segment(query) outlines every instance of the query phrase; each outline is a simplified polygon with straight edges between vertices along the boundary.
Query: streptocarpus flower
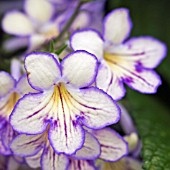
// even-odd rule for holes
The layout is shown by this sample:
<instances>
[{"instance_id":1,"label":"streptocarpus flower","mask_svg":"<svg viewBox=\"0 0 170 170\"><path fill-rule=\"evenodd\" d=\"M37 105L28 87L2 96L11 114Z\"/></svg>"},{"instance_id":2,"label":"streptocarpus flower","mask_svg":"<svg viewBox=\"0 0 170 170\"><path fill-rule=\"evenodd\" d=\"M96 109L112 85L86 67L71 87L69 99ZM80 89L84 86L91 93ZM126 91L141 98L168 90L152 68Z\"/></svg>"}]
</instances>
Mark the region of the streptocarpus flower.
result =
<instances>
[{"instance_id":1,"label":"streptocarpus flower","mask_svg":"<svg viewBox=\"0 0 170 170\"><path fill-rule=\"evenodd\" d=\"M17 155L24 157L25 157L26 161L30 167L35 168L37 168L41 166L42 169L47 170L51 169L52 170L64 170L68 168L69 162L70 157L66 155L62 154L57 154L54 150L50 145L48 138L48 134L49 126L48 126L46 131L42 134L38 135L28 135L22 134L16 137L11 144L11 148L13 152ZM86 132L85 135L85 141L82 148L81 149L77 151L75 155L72 155L72 159L84 159L93 160L97 158L100 154L100 146L98 142L90 133Z\"/></svg>"},{"instance_id":2,"label":"streptocarpus flower","mask_svg":"<svg viewBox=\"0 0 170 170\"><path fill-rule=\"evenodd\" d=\"M140 92L145 93L155 93L158 87L162 83L159 77L153 70L162 60L166 54L166 48L164 44L157 40L151 37L147 36L133 38L127 41L125 41L129 34L131 29L132 25L129 15L129 13L127 9L122 8L114 10L110 13L104 18L103 27L103 39L96 31L87 29L81 30L74 33L71 37L71 47L75 50L85 50L97 56L100 61L100 65L98 74L96 80L96 86L102 89L112 96L115 100L121 99L125 94L125 89L123 83Z\"/></svg>"},{"instance_id":3,"label":"streptocarpus flower","mask_svg":"<svg viewBox=\"0 0 170 170\"><path fill-rule=\"evenodd\" d=\"M9 74L7 72L1 71L0 74L0 153L6 155L12 154L9 148L9 144L15 135L15 134L10 124L9 123L9 117L18 99L25 94L29 92L35 92L35 90L31 88L27 82L26 76L23 76L17 81Z\"/></svg>"},{"instance_id":4,"label":"streptocarpus flower","mask_svg":"<svg viewBox=\"0 0 170 170\"><path fill-rule=\"evenodd\" d=\"M38 1L32 0L25 0L24 9L25 13L15 10L8 12L4 17L2 21L2 27L5 32L16 36L19 38L19 42L16 38L8 45L7 43L7 46L15 45L14 41L15 43L16 41L18 46L23 46L29 45L29 51L33 50L37 48L44 43L52 38L57 36L59 32L58 27L58 26L52 19L53 16L55 11L54 7L52 4L45 0L36 0ZM29 40L29 43L26 38L27 36Z\"/></svg>"},{"instance_id":5,"label":"streptocarpus flower","mask_svg":"<svg viewBox=\"0 0 170 170\"><path fill-rule=\"evenodd\" d=\"M25 134L20 135L14 139L11 145L12 151L17 155L25 157L26 161L30 167L34 168L41 167L45 170L51 169L56 170L58 169L63 170L68 168L68 170L79 170L83 169L86 170L95 169L95 160L98 158L109 161L116 161L123 157L127 154L127 143L114 131L108 128L105 128L101 130L95 130L90 132L92 133L85 132L85 141L83 146L79 151L78 149L74 155L67 156L63 154L57 154L50 145L48 139L48 128L43 134L39 135L23 135Z\"/></svg>"},{"instance_id":6,"label":"streptocarpus flower","mask_svg":"<svg viewBox=\"0 0 170 170\"><path fill-rule=\"evenodd\" d=\"M84 125L93 129L99 129L111 124L116 123L119 119L120 110L111 97L101 90L95 87L89 87L95 80L98 68L98 63L96 57L84 51L77 51L70 54L64 58L60 64L58 62L56 58L51 53L34 52L26 56L25 61L25 66L28 77L28 81L33 88L40 91L39 93L25 95L16 105L11 115L11 123L14 129L20 133L33 134L39 134L45 131L46 127L50 124L49 136L49 140L54 150L58 153L72 154L76 152L76 150L81 148L84 142L84 131L81 126Z\"/></svg>"}]
</instances>

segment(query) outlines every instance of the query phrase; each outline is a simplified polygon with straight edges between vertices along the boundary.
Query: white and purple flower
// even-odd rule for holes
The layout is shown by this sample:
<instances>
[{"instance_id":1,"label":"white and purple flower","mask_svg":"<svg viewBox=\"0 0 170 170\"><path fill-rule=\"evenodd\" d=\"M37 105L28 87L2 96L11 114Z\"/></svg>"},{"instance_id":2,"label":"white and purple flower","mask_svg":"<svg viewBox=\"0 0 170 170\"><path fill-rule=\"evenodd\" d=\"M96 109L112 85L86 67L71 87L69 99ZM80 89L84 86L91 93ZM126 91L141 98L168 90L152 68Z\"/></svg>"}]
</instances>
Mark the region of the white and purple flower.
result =
<instances>
[{"instance_id":1,"label":"white and purple flower","mask_svg":"<svg viewBox=\"0 0 170 170\"><path fill-rule=\"evenodd\" d=\"M98 62L95 56L85 51L77 51L68 55L59 63L57 58L53 54L41 52L34 52L27 55L25 59L25 66L28 77L28 81L33 88L40 91L39 93L26 95L18 101L10 117L10 121L14 129L20 133L31 134L40 134L44 132L49 124L50 125L49 132L49 140L52 147L58 154L63 153L70 155L74 153L84 145L84 136L85 134L82 125L94 129L100 129L108 125L118 122L120 115L120 109L110 96L103 91L95 87L89 87L94 83L98 69Z\"/></svg>"},{"instance_id":2,"label":"white and purple flower","mask_svg":"<svg viewBox=\"0 0 170 170\"><path fill-rule=\"evenodd\" d=\"M27 80L26 76L22 76L17 82L9 73L2 71L0 73L0 116L0 153L6 155L10 155L11 153L9 146L9 144L12 140L13 138L16 134L9 123L9 117L16 103L20 97L27 93L31 92L35 92L35 90L30 87L27 81Z\"/></svg>"},{"instance_id":3,"label":"white and purple flower","mask_svg":"<svg viewBox=\"0 0 170 170\"><path fill-rule=\"evenodd\" d=\"M142 93L155 93L158 87L161 83L159 76L152 70L162 61L166 54L166 46L161 42L151 37L147 36L133 38L129 40L125 41L129 35L130 31L132 27L132 23L129 16L129 10L122 8L114 10L110 13L104 18L103 27L103 34L102 36L94 30L86 29L75 32L71 37L71 47L75 50L85 50L95 55L101 63L99 67L99 71L96 80L96 86L104 90L116 100L121 99L125 94L125 89L123 83L127 84L129 86L133 89L138 91Z\"/></svg>"},{"instance_id":4,"label":"white and purple flower","mask_svg":"<svg viewBox=\"0 0 170 170\"><path fill-rule=\"evenodd\" d=\"M12 39L7 42L5 47L9 50L22 47L25 46L29 46L28 51L34 50L40 46L47 41L55 37L59 34L59 27L57 23L55 23L54 18L55 10L54 5L50 3L46 0L25 0L24 5L24 12L21 12L17 10L9 11L11 12L6 13L2 21L2 27L5 32L9 34L11 34L17 36L17 38Z\"/></svg>"},{"instance_id":5,"label":"white and purple flower","mask_svg":"<svg viewBox=\"0 0 170 170\"><path fill-rule=\"evenodd\" d=\"M16 155L25 157L26 161L30 167L35 168L41 167L45 170L51 169L56 170L54 169L66 170L64 169L73 170L79 170L83 169L87 170L91 169L95 169L95 161L99 158L106 161L116 161L120 159L125 156L128 152L127 148L127 144L124 139L113 130L106 128L99 130L94 130L90 132L92 133L85 132L85 141L81 149L77 150L75 154L69 156L62 154L57 154L50 145L48 138L49 125L47 129L43 134L37 135L28 135L22 134L16 137L13 141L11 145L11 149Z\"/></svg>"}]
</instances>

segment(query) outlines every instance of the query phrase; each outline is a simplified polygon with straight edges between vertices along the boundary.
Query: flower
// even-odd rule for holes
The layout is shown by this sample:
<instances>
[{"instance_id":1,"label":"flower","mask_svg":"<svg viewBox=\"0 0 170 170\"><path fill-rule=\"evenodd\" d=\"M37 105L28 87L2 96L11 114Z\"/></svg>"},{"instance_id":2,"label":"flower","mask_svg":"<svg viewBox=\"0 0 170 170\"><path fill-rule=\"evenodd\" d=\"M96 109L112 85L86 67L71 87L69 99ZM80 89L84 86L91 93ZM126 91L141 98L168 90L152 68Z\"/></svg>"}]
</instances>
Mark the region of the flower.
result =
<instances>
[{"instance_id":1,"label":"flower","mask_svg":"<svg viewBox=\"0 0 170 170\"><path fill-rule=\"evenodd\" d=\"M11 146L12 151L17 155L25 157L26 161L31 168L37 168L41 166L44 170L53 169L57 169L64 170L68 168L69 170L80 169L94 169L95 165L95 160L98 158L109 161L116 161L123 157L127 154L127 143L113 130L106 128L99 130L94 130L90 133L85 130L85 141L81 149L77 150L75 154L69 156L62 154L57 154L50 145L48 138L49 125L46 130L43 134L37 135L28 135L22 134L18 136L12 141Z\"/></svg>"},{"instance_id":2,"label":"flower","mask_svg":"<svg viewBox=\"0 0 170 170\"><path fill-rule=\"evenodd\" d=\"M94 30L86 29L78 31L73 33L70 40L71 46L74 50L85 50L93 54L98 58L100 62L99 71L96 80L96 86L104 90L116 100L121 99L125 94L125 89L123 83L127 84L129 86L133 89L138 91L142 93L155 93L158 87L162 83L159 77L153 70L162 60L166 54L166 48L164 44L156 39L148 36L144 36L135 38L125 41L129 35L132 25L129 15L129 11L124 8L114 10L110 13L104 18L103 27L103 34L102 36Z\"/></svg>"},{"instance_id":3,"label":"flower","mask_svg":"<svg viewBox=\"0 0 170 170\"><path fill-rule=\"evenodd\" d=\"M82 125L86 126L93 129L99 129L111 124L115 123L119 120L120 112L119 108L112 98L103 91L95 87L90 87L95 80L98 68L98 63L95 56L84 51L78 51L68 54L59 64L58 59L52 54L41 52L34 52L27 55L25 59L25 67L30 85L35 89L41 91L38 93L30 94L26 95L18 101L10 117L10 122L14 129L20 133L31 134L42 134L50 123L49 136L49 141L56 153L72 154L82 147L84 142L84 132Z\"/></svg>"},{"instance_id":4,"label":"flower","mask_svg":"<svg viewBox=\"0 0 170 170\"><path fill-rule=\"evenodd\" d=\"M0 153L6 155L10 155L11 153L9 146L9 144L15 135L16 135L11 126L9 123L9 117L16 103L20 97L29 92L34 91L35 93L35 90L31 88L27 82L27 80L26 76L22 76L17 82L9 73L2 71L0 73L1 80L0 78Z\"/></svg>"},{"instance_id":5,"label":"flower","mask_svg":"<svg viewBox=\"0 0 170 170\"><path fill-rule=\"evenodd\" d=\"M28 50L29 51L34 50L47 41L55 37L59 34L59 31L58 24L54 22L54 19L52 18L54 14L55 10L54 6L52 4L45 0L36 0L38 1L32 0L26 0L24 6L24 13L17 10L13 10L5 14L5 15L2 21L2 27L5 32L9 34L11 34L17 36L17 38L15 38L9 41L6 45L8 47L13 48L14 45L17 49L16 44L17 41L17 46L21 47L29 45Z\"/></svg>"}]
</instances>

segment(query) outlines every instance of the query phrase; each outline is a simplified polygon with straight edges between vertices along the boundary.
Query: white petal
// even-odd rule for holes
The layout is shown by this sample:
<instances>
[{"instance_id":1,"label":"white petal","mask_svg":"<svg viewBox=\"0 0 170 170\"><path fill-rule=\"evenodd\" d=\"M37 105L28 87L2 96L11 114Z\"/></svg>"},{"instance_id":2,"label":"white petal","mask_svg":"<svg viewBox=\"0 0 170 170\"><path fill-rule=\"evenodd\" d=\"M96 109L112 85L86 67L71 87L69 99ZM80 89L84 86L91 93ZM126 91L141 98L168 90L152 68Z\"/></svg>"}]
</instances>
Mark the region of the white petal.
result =
<instances>
[{"instance_id":1,"label":"white petal","mask_svg":"<svg viewBox=\"0 0 170 170\"><path fill-rule=\"evenodd\" d=\"M2 71L0 73L0 98L3 97L13 90L13 89L15 86L15 81L11 76L9 73Z\"/></svg>"},{"instance_id":2,"label":"white petal","mask_svg":"<svg viewBox=\"0 0 170 170\"><path fill-rule=\"evenodd\" d=\"M34 31L33 25L32 24L28 17L24 14L18 11L13 11L8 13L7 13L3 19L2 22L2 26L4 31L10 34L12 34L20 36L26 36L32 34Z\"/></svg>"},{"instance_id":3,"label":"white petal","mask_svg":"<svg viewBox=\"0 0 170 170\"><path fill-rule=\"evenodd\" d=\"M95 169L94 165L92 161L84 160L74 160L73 158L70 162L70 164L68 168L68 170L95 170L96 168Z\"/></svg>"},{"instance_id":4,"label":"white petal","mask_svg":"<svg viewBox=\"0 0 170 170\"><path fill-rule=\"evenodd\" d=\"M125 94L125 89L121 80L113 73L111 69L104 60L101 64L100 64L98 73L96 79L96 86L101 89L108 93L114 100L120 100Z\"/></svg>"},{"instance_id":5,"label":"white petal","mask_svg":"<svg viewBox=\"0 0 170 170\"><path fill-rule=\"evenodd\" d=\"M83 12L83 10L79 12L79 14L74 21L71 27L71 29L75 30L80 29L87 27L90 23L91 19L90 17L91 17L90 13L84 10Z\"/></svg>"},{"instance_id":6,"label":"white petal","mask_svg":"<svg viewBox=\"0 0 170 170\"><path fill-rule=\"evenodd\" d=\"M142 36L144 37L139 37L130 39L129 41L124 44L129 47L129 51L134 51L134 56L131 57L136 58L136 61L137 59L139 63L140 61L144 67L147 68L153 68L157 67L164 58L166 56L167 50L165 44L164 44L158 40L154 38L146 36ZM137 54L141 54L140 53L144 56L137 55ZM136 56L135 54L136 53Z\"/></svg>"},{"instance_id":7,"label":"white petal","mask_svg":"<svg viewBox=\"0 0 170 170\"><path fill-rule=\"evenodd\" d=\"M29 167L33 168L37 168L41 166L40 164L40 160L43 152L43 149L41 149L38 153L32 156L26 157L25 158L26 161L29 166Z\"/></svg>"},{"instance_id":8,"label":"white petal","mask_svg":"<svg viewBox=\"0 0 170 170\"><path fill-rule=\"evenodd\" d=\"M42 135L27 135L23 134L18 136L12 141L12 142L10 146L12 150L16 155L21 156L30 156L34 155L40 151L40 150L44 145L44 139Z\"/></svg>"},{"instance_id":9,"label":"white petal","mask_svg":"<svg viewBox=\"0 0 170 170\"><path fill-rule=\"evenodd\" d=\"M77 149L80 149L84 143L84 132L81 126L69 117L69 112L67 112L68 116L65 115L65 118L63 115L59 116L59 122L52 128L50 128L49 135L49 139L52 146L54 150L58 153L64 153L70 155L75 153ZM63 122L61 119L63 119L64 118ZM58 113L61 114L61 112Z\"/></svg>"},{"instance_id":10,"label":"white petal","mask_svg":"<svg viewBox=\"0 0 170 170\"><path fill-rule=\"evenodd\" d=\"M47 89L54 85L55 82L59 79L60 79L61 73L60 68L58 62L52 54L43 52L35 52L28 54L25 59L25 65L28 76L28 80L29 82L32 86L33 87L38 90Z\"/></svg>"},{"instance_id":11,"label":"white petal","mask_svg":"<svg viewBox=\"0 0 170 170\"><path fill-rule=\"evenodd\" d=\"M16 105L15 108L12 113L10 118L10 122L15 130L21 133L36 134L41 133L45 130L48 123L46 120L47 119L48 121L48 111L51 109L49 109L51 106L50 99L53 93L53 91L51 91L44 93L32 94L28 94L23 97ZM49 103L49 107L47 107L48 105Z\"/></svg>"},{"instance_id":12,"label":"white petal","mask_svg":"<svg viewBox=\"0 0 170 170\"><path fill-rule=\"evenodd\" d=\"M46 41L46 37L44 35L38 34L33 34L33 35L29 37L29 43L27 51L27 53L34 51L40 48Z\"/></svg>"},{"instance_id":13,"label":"white petal","mask_svg":"<svg viewBox=\"0 0 170 170\"><path fill-rule=\"evenodd\" d=\"M132 75L133 76L126 77L125 75L124 80L124 82L133 89L134 89L142 93L148 93L148 94L152 93L156 93L157 89L161 84L161 82L160 78L154 71L150 70L143 70L143 71L139 73L141 74L136 74L136 76L133 72Z\"/></svg>"},{"instance_id":14,"label":"white petal","mask_svg":"<svg viewBox=\"0 0 170 170\"><path fill-rule=\"evenodd\" d=\"M72 35L70 40L71 46L73 49L74 50L82 50L89 51L87 52L94 54L100 61L103 57L103 47L104 49L103 41L98 32L97 32L93 30L88 29L84 29L84 30L74 32Z\"/></svg>"},{"instance_id":15,"label":"white petal","mask_svg":"<svg viewBox=\"0 0 170 170\"><path fill-rule=\"evenodd\" d=\"M85 135L85 141L83 147L79 150L77 151L75 155L72 155L73 158L73 156L77 159L81 159L79 160L83 159L90 160L97 159L99 157L100 153L100 146L98 142L90 133L86 132Z\"/></svg>"},{"instance_id":16,"label":"white petal","mask_svg":"<svg viewBox=\"0 0 170 170\"><path fill-rule=\"evenodd\" d=\"M52 148L53 147L47 146L49 147L46 147L43 153L41 161L41 165L43 170L66 170L68 166L69 162L68 157L66 155L62 154L59 155L56 153L55 152Z\"/></svg>"},{"instance_id":17,"label":"white petal","mask_svg":"<svg viewBox=\"0 0 170 170\"><path fill-rule=\"evenodd\" d=\"M112 98L106 94L106 93L99 89L94 87L89 87L91 88L82 89L79 91L75 91L70 89L69 92L71 95L73 99L71 102L74 103L74 110L75 110L74 112L76 113L80 112L77 117L78 118L81 120L84 125L90 128L97 129L104 127L111 124L115 123L119 120L120 112L119 108L116 103L112 100ZM79 109L77 110L76 110L75 109Z\"/></svg>"},{"instance_id":18,"label":"white petal","mask_svg":"<svg viewBox=\"0 0 170 170\"><path fill-rule=\"evenodd\" d=\"M123 42L128 36L131 30L132 24L129 16L129 12L128 9L122 8L114 10L107 15L104 20L104 26L103 30L104 34L104 39L109 42L116 44L119 44Z\"/></svg>"},{"instance_id":19,"label":"white petal","mask_svg":"<svg viewBox=\"0 0 170 170\"><path fill-rule=\"evenodd\" d=\"M22 96L26 95L24 94L32 93L36 93L37 91L31 87L29 83L28 82L27 76L25 75L23 75L19 80L17 83L16 88L17 92Z\"/></svg>"},{"instance_id":20,"label":"white petal","mask_svg":"<svg viewBox=\"0 0 170 170\"><path fill-rule=\"evenodd\" d=\"M92 84L95 80L97 72L98 66L96 57L84 51L77 51L69 55L63 59L61 64L62 68L62 73L64 78L66 82L74 85L74 86L79 88L86 87Z\"/></svg>"},{"instance_id":21,"label":"white petal","mask_svg":"<svg viewBox=\"0 0 170 170\"><path fill-rule=\"evenodd\" d=\"M44 0L26 0L25 5L25 10L29 16L36 20L37 22L44 23L48 21L52 16L54 11L52 4L51 5L48 1Z\"/></svg>"},{"instance_id":22,"label":"white petal","mask_svg":"<svg viewBox=\"0 0 170 170\"><path fill-rule=\"evenodd\" d=\"M123 157L124 156L128 153L128 146L124 139L113 130L108 128L103 129L94 131L93 130L93 135L96 137L99 142L101 146L101 153L100 158L109 161L116 161Z\"/></svg>"}]
</instances>

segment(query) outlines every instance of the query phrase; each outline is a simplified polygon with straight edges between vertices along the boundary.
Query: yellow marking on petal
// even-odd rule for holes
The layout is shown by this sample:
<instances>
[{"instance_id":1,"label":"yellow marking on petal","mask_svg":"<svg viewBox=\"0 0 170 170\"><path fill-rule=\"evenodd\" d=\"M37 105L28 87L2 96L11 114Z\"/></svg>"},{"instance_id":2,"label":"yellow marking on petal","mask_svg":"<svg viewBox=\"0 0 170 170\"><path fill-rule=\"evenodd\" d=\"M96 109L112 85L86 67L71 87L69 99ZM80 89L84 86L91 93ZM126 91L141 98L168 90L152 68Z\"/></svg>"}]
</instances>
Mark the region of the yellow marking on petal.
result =
<instances>
[{"instance_id":1,"label":"yellow marking on petal","mask_svg":"<svg viewBox=\"0 0 170 170\"><path fill-rule=\"evenodd\" d=\"M104 59L105 59L108 65L109 65L113 72L115 72L119 74L121 74L122 70L122 68L118 66L121 66L119 65L127 67L128 65L127 61L123 58L124 57L119 56L109 53L105 53L104 55Z\"/></svg>"},{"instance_id":2,"label":"yellow marking on petal","mask_svg":"<svg viewBox=\"0 0 170 170\"><path fill-rule=\"evenodd\" d=\"M0 109L0 114L8 119L16 103L20 97L18 93L14 92L9 96L9 97L7 101L5 103Z\"/></svg>"},{"instance_id":3,"label":"yellow marking on petal","mask_svg":"<svg viewBox=\"0 0 170 170\"><path fill-rule=\"evenodd\" d=\"M114 74L114 76L117 76L119 78L127 76L127 77L131 77L135 79L138 75L135 70L134 62L131 62L131 60L129 60L130 56L129 58L128 56L128 60L126 56L125 57L122 55L116 55L109 53L105 53L104 55L104 59L105 59L107 63L110 67ZM143 82L143 80L139 80L141 79L137 80Z\"/></svg>"}]
</instances>

